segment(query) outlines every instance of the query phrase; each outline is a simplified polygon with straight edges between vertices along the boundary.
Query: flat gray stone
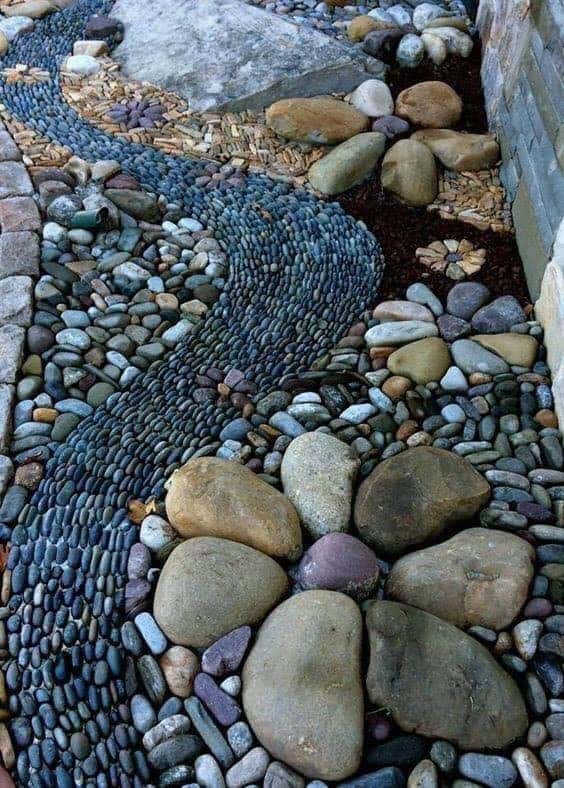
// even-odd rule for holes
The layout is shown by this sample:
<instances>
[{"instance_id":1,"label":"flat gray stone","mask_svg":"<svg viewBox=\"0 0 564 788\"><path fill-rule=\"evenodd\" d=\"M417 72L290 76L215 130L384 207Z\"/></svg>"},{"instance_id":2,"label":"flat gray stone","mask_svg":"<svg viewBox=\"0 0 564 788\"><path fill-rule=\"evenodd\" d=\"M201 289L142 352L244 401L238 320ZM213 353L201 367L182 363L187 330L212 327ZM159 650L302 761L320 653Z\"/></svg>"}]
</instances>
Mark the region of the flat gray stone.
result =
<instances>
[{"instance_id":1,"label":"flat gray stone","mask_svg":"<svg viewBox=\"0 0 564 788\"><path fill-rule=\"evenodd\" d=\"M21 232L11 232L0 234L0 279L14 275L39 276L39 242L36 234L28 231Z\"/></svg>"},{"instance_id":2,"label":"flat gray stone","mask_svg":"<svg viewBox=\"0 0 564 788\"><path fill-rule=\"evenodd\" d=\"M365 59L345 44L333 41L320 32L308 29L280 16L249 5L239 0L179 0L172 4L167 0L117 0L112 9L112 16L121 20L125 28L124 40L113 52L113 57L122 64L124 72L132 78L148 81L183 96L194 110L221 109L225 110L260 109L280 99L351 90L370 76L365 67Z\"/></svg>"},{"instance_id":3,"label":"flat gray stone","mask_svg":"<svg viewBox=\"0 0 564 788\"><path fill-rule=\"evenodd\" d=\"M6 325L0 328L0 383L14 383L22 361L25 338L25 330L22 326Z\"/></svg>"},{"instance_id":4,"label":"flat gray stone","mask_svg":"<svg viewBox=\"0 0 564 788\"><path fill-rule=\"evenodd\" d=\"M16 161L0 161L0 200L8 197L29 195L33 194L33 186L26 169L23 163Z\"/></svg>"},{"instance_id":5,"label":"flat gray stone","mask_svg":"<svg viewBox=\"0 0 564 788\"><path fill-rule=\"evenodd\" d=\"M0 161L21 161L21 154L17 146L8 132L3 130L0 133Z\"/></svg>"},{"instance_id":6,"label":"flat gray stone","mask_svg":"<svg viewBox=\"0 0 564 788\"><path fill-rule=\"evenodd\" d=\"M14 276L0 280L0 326L11 324L19 326L26 326L30 325L32 318L32 300L33 284L31 278L24 276Z\"/></svg>"}]
</instances>

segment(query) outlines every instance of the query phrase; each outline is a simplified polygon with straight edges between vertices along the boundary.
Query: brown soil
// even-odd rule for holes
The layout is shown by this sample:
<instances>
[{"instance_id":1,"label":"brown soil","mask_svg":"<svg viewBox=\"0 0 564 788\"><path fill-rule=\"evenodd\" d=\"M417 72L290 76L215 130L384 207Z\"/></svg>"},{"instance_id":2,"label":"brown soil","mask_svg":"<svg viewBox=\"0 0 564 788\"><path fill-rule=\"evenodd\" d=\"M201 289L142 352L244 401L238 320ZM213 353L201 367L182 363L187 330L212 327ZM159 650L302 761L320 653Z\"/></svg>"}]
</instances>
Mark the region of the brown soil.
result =
<instances>
[{"instance_id":1,"label":"brown soil","mask_svg":"<svg viewBox=\"0 0 564 788\"><path fill-rule=\"evenodd\" d=\"M466 223L441 219L436 212L404 206L380 186L380 175L378 170L374 177L361 186L340 196L339 201L345 210L354 217L363 221L379 240L383 248L386 264L384 279L377 295L381 298L404 297L406 288L415 281L424 281L442 299L455 283L444 275L431 272L415 260L415 248L446 238L467 239L487 251L486 261L480 272L464 281L479 280L489 287L493 295L513 294L525 305L530 299L518 250L513 235L479 230ZM471 57L466 59L450 56L444 65L437 67L426 60L415 70L391 69L387 82L394 98L404 89L418 82L429 80L441 80L452 86L464 101L464 111L458 130L481 133L488 130L480 79L481 47L476 41Z\"/></svg>"}]
</instances>

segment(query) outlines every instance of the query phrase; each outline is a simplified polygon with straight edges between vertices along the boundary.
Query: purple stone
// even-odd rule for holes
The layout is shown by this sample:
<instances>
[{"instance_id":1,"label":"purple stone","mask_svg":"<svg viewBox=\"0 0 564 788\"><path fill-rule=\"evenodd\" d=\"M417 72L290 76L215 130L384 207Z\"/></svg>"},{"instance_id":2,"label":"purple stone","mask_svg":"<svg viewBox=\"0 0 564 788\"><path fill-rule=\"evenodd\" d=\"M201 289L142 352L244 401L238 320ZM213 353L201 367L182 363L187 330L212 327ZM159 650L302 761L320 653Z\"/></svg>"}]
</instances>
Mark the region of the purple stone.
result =
<instances>
[{"instance_id":1,"label":"purple stone","mask_svg":"<svg viewBox=\"0 0 564 788\"><path fill-rule=\"evenodd\" d=\"M368 598L374 591L377 585L380 568L377 558L373 551L358 539L348 534L339 532L327 534L314 543L303 556L298 568L296 580L304 590L323 589L343 592L358 600Z\"/></svg>"},{"instance_id":2,"label":"purple stone","mask_svg":"<svg viewBox=\"0 0 564 788\"><path fill-rule=\"evenodd\" d=\"M446 313L437 318L437 324L442 338L446 341L451 342L469 335L471 331L471 327L468 322L461 318Z\"/></svg>"},{"instance_id":3,"label":"purple stone","mask_svg":"<svg viewBox=\"0 0 564 788\"><path fill-rule=\"evenodd\" d=\"M216 720L223 726L230 726L240 719L241 713L241 708L233 698L218 687L213 678L205 673L199 673L196 677L194 683L194 691Z\"/></svg>"},{"instance_id":4,"label":"purple stone","mask_svg":"<svg viewBox=\"0 0 564 788\"><path fill-rule=\"evenodd\" d=\"M244 379L244 373L237 369L233 368L227 373L223 381L228 387L233 388L240 382Z\"/></svg>"},{"instance_id":5,"label":"purple stone","mask_svg":"<svg viewBox=\"0 0 564 788\"><path fill-rule=\"evenodd\" d=\"M146 576L151 564L151 558L150 553L147 547L141 543L135 543L131 548L128 559L127 568L127 572L129 580L142 579L146 578Z\"/></svg>"},{"instance_id":6,"label":"purple stone","mask_svg":"<svg viewBox=\"0 0 564 788\"><path fill-rule=\"evenodd\" d=\"M127 615L139 612L142 610L151 591L151 585L147 580L141 579L134 579L126 583L125 590L125 610Z\"/></svg>"},{"instance_id":7,"label":"purple stone","mask_svg":"<svg viewBox=\"0 0 564 788\"><path fill-rule=\"evenodd\" d=\"M547 598L538 597L530 600L527 604L523 612L523 616L526 618L545 618L551 614L553 610L552 604Z\"/></svg>"},{"instance_id":8,"label":"purple stone","mask_svg":"<svg viewBox=\"0 0 564 788\"><path fill-rule=\"evenodd\" d=\"M248 626L242 626L225 635L214 643L203 653L201 663L202 670L217 677L221 677L233 672L238 668L242 661L249 644L252 629Z\"/></svg>"},{"instance_id":9,"label":"purple stone","mask_svg":"<svg viewBox=\"0 0 564 788\"><path fill-rule=\"evenodd\" d=\"M525 515L528 519L536 523L543 524L547 524L555 522L555 516L551 510L539 504L538 504L532 502L524 501L517 504L517 511L521 514Z\"/></svg>"},{"instance_id":10,"label":"purple stone","mask_svg":"<svg viewBox=\"0 0 564 788\"><path fill-rule=\"evenodd\" d=\"M372 131L383 133L388 139L392 139L397 136L409 132L410 126L408 122L403 119L393 115L386 116L383 116L375 120L372 125Z\"/></svg>"}]
</instances>

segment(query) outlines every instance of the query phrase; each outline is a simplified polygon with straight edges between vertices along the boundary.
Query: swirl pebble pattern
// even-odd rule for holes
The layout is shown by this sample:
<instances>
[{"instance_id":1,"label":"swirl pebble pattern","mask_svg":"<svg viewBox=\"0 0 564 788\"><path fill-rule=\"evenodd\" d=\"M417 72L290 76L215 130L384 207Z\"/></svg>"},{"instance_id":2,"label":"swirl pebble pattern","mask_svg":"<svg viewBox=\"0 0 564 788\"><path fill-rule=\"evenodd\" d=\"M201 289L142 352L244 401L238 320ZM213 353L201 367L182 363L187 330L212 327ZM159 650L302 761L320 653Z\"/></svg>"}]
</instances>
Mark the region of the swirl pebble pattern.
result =
<instances>
[{"instance_id":1,"label":"swirl pebble pattern","mask_svg":"<svg viewBox=\"0 0 564 788\"><path fill-rule=\"evenodd\" d=\"M103 0L79 0L72 7L37 22L33 31L16 39L3 61L3 67L23 63L49 70L52 79L44 84L1 84L2 100L13 116L87 160L116 159L149 190L165 195L210 228L229 258L228 285L201 330L124 392L115 394L76 429L48 463L45 477L14 528L9 566L12 572L12 591L7 622L9 658L4 668L10 700L11 730L17 757L15 775L19 785L31 786L142 786L151 781L138 734L131 723L128 701L132 694L146 691L137 679L134 663L121 644L120 629L124 619L124 591L129 547L137 540L137 526L126 517L128 499L163 495L163 485L170 473L197 452L205 453L235 411L194 400L195 376L210 366L241 369L264 396L283 374L304 369L338 338L374 297L383 271L382 252L375 238L334 204L326 204L305 193L258 175L246 177L243 187L222 183L210 190L195 182L205 171L205 162L166 155L154 149L110 137L82 120L62 99L57 70L92 14L109 12L112 4Z\"/></svg>"}]
</instances>

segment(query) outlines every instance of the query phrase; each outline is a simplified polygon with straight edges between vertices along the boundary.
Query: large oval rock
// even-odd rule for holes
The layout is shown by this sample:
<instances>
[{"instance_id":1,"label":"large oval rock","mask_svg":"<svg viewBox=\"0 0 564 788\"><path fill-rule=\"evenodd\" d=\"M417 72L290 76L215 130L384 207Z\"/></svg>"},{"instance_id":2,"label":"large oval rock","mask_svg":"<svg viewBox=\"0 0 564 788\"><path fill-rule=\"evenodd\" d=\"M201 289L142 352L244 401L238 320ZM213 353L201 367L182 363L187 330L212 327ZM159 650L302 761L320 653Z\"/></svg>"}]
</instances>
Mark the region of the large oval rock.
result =
<instances>
[{"instance_id":1,"label":"large oval rock","mask_svg":"<svg viewBox=\"0 0 564 788\"><path fill-rule=\"evenodd\" d=\"M154 601L154 615L161 628L173 643L192 647L206 647L228 632L240 626L258 624L286 592L288 585L286 574L274 560L252 548L229 540L209 537L197 537L183 542L174 549L163 567L156 589Z\"/></svg>"},{"instance_id":2,"label":"large oval rock","mask_svg":"<svg viewBox=\"0 0 564 788\"><path fill-rule=\"evenodd\" d=\"M351 516L352 498L352 486L360 464L357 455L349 446L331 435L317 432L303 434L292 441L283 458L281 469L281 475L284 491L297 510L304 525L315 538L331 532L348 530Z\"/></svg>"},{"instance_id":3,"label":"large oval rock","mask_svg":"<svg viewBox=\"0 0 564 788\"><path fill-rule=\"evenodd\" d=\"M416 608L394 602L384 601L371 604L366 617L370 646L370 661L367 677L367 688L370 699L376 706L388 709L396 723L404 730L432 738L451 741L462 749L503 749L525 733L528 723L524 701L516 684L481 644L452 625Z\"/></svg>"},{"instance_id":4,"label":"large oval rock","mask_svg":"<svg viewBox=\"0 0 564 788\"><path fill-rule=\"evenodd\" d=\"M308 178L312 187L323 194L332 195L341 193L361 183L370 176L385 149L385 136L378 132L366 132L355 136L339 145L311 166L308 172Z\"/></svg>"},{"instance_id":5,"label":"large oval rock","mask_svg":"<svg viewBox=\"0 0 564 788\"><path fill-rule=\"evenodd\" d=\"M353 137L366 129L369 122L367 116L345 102L326 96L285 99L272 104L266 111L266 123L274 132L287 139L307 142L315 144L335 144Z\"/></svg>"},{"instance_id":6,"label":"large oval rock","mask_svg":"<svg viewBox=\"0 0 564 788\"><path fill-rule=\"evenodd\" d=\"M400 92L396 100L395 113L399 116L406 119L414 125L432 128L448 128L457 124L460 118L463 106L460 97L448 84L440 81L425 81L416 84Z\"/></svg>"},{"instance_id":7,"label":"large oval rock","mask_svg":"<svg viewBox=\"0 0 564 788\"><path fill-rule=\"evenodd\" d=\"M354 536L343 533L330 533L318 540L306 551L299 564L296 580L304 590L323 589L343 592L359 600L370 597L377 588L380 567L374 552Z\"/></svg>"},{"instance_id":8,"label":"large oval rock","mask_svg":"<svg viewBox=\"0 0 564 788\"><path fill-rule=\"evenodd\" d=\"M437 172L434 157L428 147L419 142L410 139L397 141L385 155L382 164L381 181L384 188L394 193L403 202L411 206L422 206L432 203L437 194Z\"/></svg>"},{"instance_id":9,"label":"large oval rock","mask_svg":"<svg viewBox=\"0 0 564 788\"><path fill-rule=\"evenodd\" d=\"M349 597L333 591L308 591L286 600L264 622L243 669L243 705L249 724L259 740L274 758L279 759L307 777L324 780L342 780L356 771L360 763L363 738L363 694L360 671L362 624L359 609Z\"/></svg>"},{"instance_id":10,"label":"large oval rock","mask_svg":"<svg viewBox=\"0 0 564 788\"><path fill-rule=\"evenodd\" d=\"M472 171L485 169L493 166L499 158L499 147L493 136L484 134L461 133L448 129L423 129L413 134L411 138L426 145L446 168L458 171Z\"/></svg>"},{"instance_id":11,"label":"large oval rock","mask_svg":"<svg viewBox=\"0 0 564 788\"><path fill-rule=\"evenodd\" d=\"M528 588L533 576L535 551L529 543L513 534L484 528L471 528L461 532L444 543L407 555L395 563L386 583L386 593L392 599L420 608L460 627L478 625L497 630L503 629L511 624L527 599Z\"/></svg>"},{"instance_id":12,"label":"large oval rock","mask_svg":"<svg viewBox=\"0 0 564 788\"><path fill-rule=\"evenodd\" d=\"M354 519L361 538L376 550L395 556L438 537L449 525L469 519L476 514L489 498L490 488L487 482L467 460L453 453L434 447L421 446L400 453L379 464L360 486L354 506Z\"/></svg>"},{"instance_id":13,"label":"large oval rock","mask_svg":"<svg viewBox=\"0 0 564 788\"><path fill-rule=\"evenodd\" d=\"M279 492L256 476L253 472L237 463L215 457L193 459L173 473L167 485L166 509L169 520L176 530L184 537L205 536L215 536L243 543L274 557L296 560L302 553L302 540L298 514L292 504Z\"/></svg>"}]
</instances>

